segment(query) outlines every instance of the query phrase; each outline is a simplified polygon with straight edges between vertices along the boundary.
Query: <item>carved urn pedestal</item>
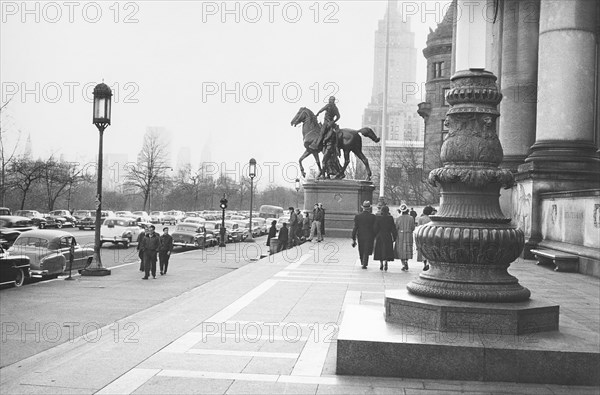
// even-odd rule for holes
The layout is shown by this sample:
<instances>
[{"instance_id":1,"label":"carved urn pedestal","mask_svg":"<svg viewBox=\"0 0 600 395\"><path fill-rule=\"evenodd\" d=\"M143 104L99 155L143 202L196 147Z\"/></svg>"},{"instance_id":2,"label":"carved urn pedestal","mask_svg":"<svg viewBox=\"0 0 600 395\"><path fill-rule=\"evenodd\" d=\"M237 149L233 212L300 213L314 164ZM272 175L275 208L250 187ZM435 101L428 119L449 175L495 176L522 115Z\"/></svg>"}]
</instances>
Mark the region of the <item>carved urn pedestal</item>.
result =
<instances>
[{"instance_id":1,"label":"carved urn pedestal","mask_svg":"<svg viewBox=\"0 0 600 395\"><path fill-rule=\"evenodd\" d=\"M452 85L446 97L451 106L447 116L449 133L441 148L442 167L431 171L428 181L441 187L440 210L431 222L419 228L415 240L431 268L408 283L406 290L387 290L385 296L385 315L364 306L347 306L337 339L337 374L465 380L499 381L598 385L600 380L594 370L600 368L598 351L581 343L581 334L568 325L559 332L559 306L541 300L529 299L531 292L506 270L524 249L524 235L502 213L499 203L499 189L513 187L514 180L510 171L498 167L504 155L496 131L497 106L502 98L492 73L482 70L458 71L451 79Z\"/></svg>"}]
</instances>

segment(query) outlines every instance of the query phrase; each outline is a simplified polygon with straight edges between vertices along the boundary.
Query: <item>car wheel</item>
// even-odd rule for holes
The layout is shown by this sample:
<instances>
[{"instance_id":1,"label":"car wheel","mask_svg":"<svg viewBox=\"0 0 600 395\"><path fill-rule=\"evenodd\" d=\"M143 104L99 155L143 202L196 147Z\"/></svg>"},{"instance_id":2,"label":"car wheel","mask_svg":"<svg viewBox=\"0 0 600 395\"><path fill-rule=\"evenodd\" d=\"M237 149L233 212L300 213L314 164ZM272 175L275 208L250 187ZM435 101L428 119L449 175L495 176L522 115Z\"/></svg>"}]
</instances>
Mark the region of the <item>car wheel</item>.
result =
<instances>
[{"instance_id":1,"label":"car wheel","mask_svg":"<svg viewBox=\"0 0 600 395\"><path fill-rule=\"evenodd\" d=\"M125 248L128 248L129 247L129 243L131 242L127 241L124 241L123 244Z\"/></svg>"},{"instance_id":2,"label":"car wheel","mask_svg":"<svg viewBox=\"0 0 600 395\"><path fill-rule=\"evenodd\" d=\"M46 228L46 224L44 223L40 223L39 227L40 229L44 229Z\"/></svg>"},{"instance_id":3,"label":"car wheel","mask_svg":"<svg viewBox=\"0 0 600 395\"><path fill-rule=\"evenodd\" d=\"M83 230L86 228L82 227L79 227L79 230Z\"/></svg>"},{"instance_id":4,"label":"car wheel","mask_svg":"<svg viewBox=\"0 0 600 395\"><path fill-rule=\"evenodd\" d=\"M87 260L85 267L86 269L92 264L93 258L94 257L89 257Z\"/></svg>"},{"instance_id":5,"label":"car wheel","mask_svg":"<svg viewBox=\"0 0 600 395\"><path fill-rule=\"evenodd\" d=\"M16 287L20 287L24 284L25 278L25 273L23 269L19 268L17 271L15 279L15 285Z\"/></svg>"},{"instance_id":6,"label":"car wheel","mask_svg":"<svg viewBox=\"0 0 600 395\"><path fill-rule=\"evenodd\" d=\"M57 228L60 229L64 226L63 225L62 222L57 222L56 225Z\"/></svg>"}]
</instances>

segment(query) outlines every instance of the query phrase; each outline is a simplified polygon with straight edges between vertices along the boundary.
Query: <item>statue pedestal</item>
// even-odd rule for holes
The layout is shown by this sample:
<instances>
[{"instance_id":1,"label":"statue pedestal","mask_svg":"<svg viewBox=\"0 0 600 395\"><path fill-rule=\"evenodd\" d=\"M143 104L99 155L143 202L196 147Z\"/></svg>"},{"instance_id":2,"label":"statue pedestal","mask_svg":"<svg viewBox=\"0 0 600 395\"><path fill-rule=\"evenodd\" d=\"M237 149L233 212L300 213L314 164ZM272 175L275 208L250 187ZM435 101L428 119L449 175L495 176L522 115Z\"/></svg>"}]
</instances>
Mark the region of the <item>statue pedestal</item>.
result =
<instances>
[{"instance_id":1,"label":"statue pedestal","mask_svg":"<svg viewBox=\"0 0 600 395\"><path fill-rule=\"evenodd\" d=\"M372 197L374 189L373 183L369 181L351 180L310 180L303 183L304 193L305 209L311 212L315 203L322 203L325 210L325 232L327 237L346 237L350 238L354 224L354 216L360 212L360 207L365 200L372 201Z\"/></svg>"}]
</instances>

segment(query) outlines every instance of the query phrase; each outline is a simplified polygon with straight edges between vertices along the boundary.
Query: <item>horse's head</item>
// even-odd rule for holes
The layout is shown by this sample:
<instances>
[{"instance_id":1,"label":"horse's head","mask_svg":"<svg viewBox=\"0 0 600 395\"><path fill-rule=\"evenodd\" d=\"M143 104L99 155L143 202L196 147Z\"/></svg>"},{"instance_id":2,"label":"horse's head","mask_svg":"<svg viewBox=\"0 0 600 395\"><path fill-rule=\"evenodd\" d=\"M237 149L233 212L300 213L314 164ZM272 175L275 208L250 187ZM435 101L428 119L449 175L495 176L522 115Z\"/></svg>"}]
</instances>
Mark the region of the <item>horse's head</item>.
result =
<instances>
[{"instance_id":1,"label":"horse's head","mask_svg":"<svg viewBox=\"0 0 600 395\"><path fill-rule=\"evenodd\" d=\"M360 130L360 131L364 136L368 137L376 143L380 141L380 139L371 128L367 127L365 127Z\"/></svg>"},{"instance_id":2,"label":"horse's head","mask_svg":"<svg viewBox=\"0 0 600 395\"><path fill-rule=\"evenodd\" d=\"M295 127L299 124L304 122L307 118L307 110L309 110L305 107L301 107L297 113L294 117L291 122L291 125Z\"/></svg>"}]
</instances>

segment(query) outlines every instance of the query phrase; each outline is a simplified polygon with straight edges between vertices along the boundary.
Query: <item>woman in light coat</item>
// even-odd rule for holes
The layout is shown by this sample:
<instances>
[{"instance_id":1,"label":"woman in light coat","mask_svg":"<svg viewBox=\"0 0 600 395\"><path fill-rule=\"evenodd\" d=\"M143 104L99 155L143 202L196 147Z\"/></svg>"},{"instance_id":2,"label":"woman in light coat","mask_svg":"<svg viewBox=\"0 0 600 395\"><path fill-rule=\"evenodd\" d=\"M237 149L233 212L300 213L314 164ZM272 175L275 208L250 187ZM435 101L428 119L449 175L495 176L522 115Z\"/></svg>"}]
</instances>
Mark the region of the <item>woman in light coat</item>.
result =
<instances>
[{"instance_id":1,"label":"woman in light coat","mask_svg":"<svg viewBox=\"0 0 600 395\"><path fill-rule=\"evenodd\" d=\"M401 215L395 220L395 224L397 231L398 237L397 237L394 251L395 253L395 258L400 259L403 265L401 271L408 271L408 260L413 258L413 234L415 227L415 222L413 217L409 214L409 210L405 203L400 206L399 211Z\"/></svg>"},{"instance_id":2,"label":"woman in light coat","mask_svg":"<svg viewBox=\"0 0 600 395\"><path fill-rule=\"evenodd\" d=\"M426 206L423 210L422 215L417 218L417 226L421 226L431 222L430 216L434 209L430 206ZM424 257L420 248L417 248L417 262L423 262L424 266L423 271L429 270L429 266L426 259Z\"/></svg>"}]
</instances>

